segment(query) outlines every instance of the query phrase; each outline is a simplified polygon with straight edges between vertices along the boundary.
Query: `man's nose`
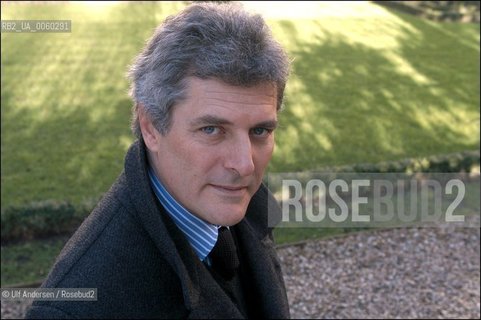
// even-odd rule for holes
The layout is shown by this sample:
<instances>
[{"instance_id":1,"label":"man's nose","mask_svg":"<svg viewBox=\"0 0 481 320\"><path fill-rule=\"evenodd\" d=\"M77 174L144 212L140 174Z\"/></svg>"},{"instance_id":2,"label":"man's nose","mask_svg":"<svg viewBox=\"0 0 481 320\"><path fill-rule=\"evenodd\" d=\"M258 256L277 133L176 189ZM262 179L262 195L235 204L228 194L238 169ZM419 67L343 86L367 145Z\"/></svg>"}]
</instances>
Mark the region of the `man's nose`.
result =
<instances>
[{"instance_id":1,"label":"man's nose","mask_svg":"<svg viewBox=\"0 0 481 320\"><path fill-rule=\"evenodd\" d=\"M251 141L249 136L245 137L242 137L232 141L230 146L228 146L228 151L226 157L225 164L225 168L234 170L242 177L248 176L253 174L255 167L253 159L253 153Z\"/></svg>"}]
</instances>

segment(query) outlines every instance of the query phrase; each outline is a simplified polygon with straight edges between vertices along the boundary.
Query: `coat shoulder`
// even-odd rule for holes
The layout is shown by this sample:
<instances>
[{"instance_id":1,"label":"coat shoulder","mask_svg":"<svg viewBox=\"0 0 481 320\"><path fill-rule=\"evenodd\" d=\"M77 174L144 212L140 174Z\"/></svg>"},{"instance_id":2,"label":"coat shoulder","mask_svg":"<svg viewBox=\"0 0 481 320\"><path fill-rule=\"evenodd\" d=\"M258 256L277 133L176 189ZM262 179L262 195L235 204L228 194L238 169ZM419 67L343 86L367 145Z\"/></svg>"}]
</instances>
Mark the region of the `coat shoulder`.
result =
<instances>
[{"instance_id":1,"label":"coat shoulder","mask_svg":"<svg viewBox=\"0 0 481 320\"><path fill-rule=\"evenodd\" d=\"M35 301L27 314L27 318L68 318L72 315L88 318L94 317L123 318L156 317L160 315L168 317L184 316L186 311L182 307L182 292L175 273L160 253L154 242L136 219L134 208L128 204L128 194L125 182L125 177L121 176L67 243L60 254L42 287L51 288L97 288L97 301L78 302L68 301Z\"/></svg>"}]
</instances>

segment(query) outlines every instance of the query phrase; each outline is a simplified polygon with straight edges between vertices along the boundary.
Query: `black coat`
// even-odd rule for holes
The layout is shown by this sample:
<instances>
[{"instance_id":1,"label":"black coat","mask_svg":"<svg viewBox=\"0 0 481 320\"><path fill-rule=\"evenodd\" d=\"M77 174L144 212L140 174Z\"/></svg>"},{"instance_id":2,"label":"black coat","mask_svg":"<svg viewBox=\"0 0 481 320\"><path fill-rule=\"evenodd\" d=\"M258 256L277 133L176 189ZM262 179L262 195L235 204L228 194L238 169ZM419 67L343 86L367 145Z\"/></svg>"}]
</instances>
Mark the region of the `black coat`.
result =
<instances>
[{"instance_id":1,"label":"black coat","mask_svg":"<svg viewBox=\"0 0 481 320\"><path fill-rule=\"evenodd\" d=\"M97 288L98 301L35 301L27 313L26 318L242 318L241 312L214 279L209 271L195 254L185 237L168 216L159 203L151 189L146 169L147 165L145 146L142 141L136 141L126 155L124 171L92 212L65 246L42 287L53 288ZM262 318L289 318L288 303L280 266L272 241L272 230L267 227L267 209L270 204L269 213L278 212L279 208L273 205L276 201L266 201L272 195L262 185L250 202L245 219L231 228L237 239L239 248L247 301L251 310L255 310L255 316Z\"/></svg>"}]
</instances>

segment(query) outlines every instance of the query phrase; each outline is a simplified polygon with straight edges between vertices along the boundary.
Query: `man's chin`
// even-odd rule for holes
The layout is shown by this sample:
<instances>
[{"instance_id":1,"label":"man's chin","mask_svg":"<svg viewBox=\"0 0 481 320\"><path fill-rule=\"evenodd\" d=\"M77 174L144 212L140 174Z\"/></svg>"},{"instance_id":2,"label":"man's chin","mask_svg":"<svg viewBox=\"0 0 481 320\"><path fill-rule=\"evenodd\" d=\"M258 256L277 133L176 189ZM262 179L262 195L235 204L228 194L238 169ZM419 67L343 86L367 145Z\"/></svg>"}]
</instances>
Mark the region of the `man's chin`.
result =
<instances>
[{"instance_id":1,"label":"man's chin","mask_svg":"<svg viewBox=\"0 0 481 320\"><path fill-rule=\"evenodd\" d=\"M245 217L246 213L247 206L224 206L222 205L216 208L215 207L215 212L212 216L212 221L209 222L216 225L228 226L232 226L238 223Z\"/></svg>"}]
</instances>

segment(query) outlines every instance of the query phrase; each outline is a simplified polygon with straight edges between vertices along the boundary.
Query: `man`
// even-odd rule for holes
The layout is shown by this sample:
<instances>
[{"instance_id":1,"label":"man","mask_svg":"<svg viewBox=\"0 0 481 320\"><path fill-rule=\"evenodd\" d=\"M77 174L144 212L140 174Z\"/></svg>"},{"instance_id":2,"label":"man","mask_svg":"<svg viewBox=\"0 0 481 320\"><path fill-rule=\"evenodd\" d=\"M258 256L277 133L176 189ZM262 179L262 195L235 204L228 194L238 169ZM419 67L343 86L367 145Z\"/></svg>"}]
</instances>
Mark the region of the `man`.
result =
<instances>
[{"instance_id":1,"label":"man","mask_svg":"<svg viewBox=\"0 0 481 320\"><path fill-rule=\"evenodd\" d=\"M267 227L267 216L278 214L279 210L268 191L261 182L274 148L274 131L288 73L288 63L286 55L278 43L274 41L262 18L245 12L237 4L192 4L175 16L168 18L156 31L131 68L132 89L131 94L135 103L132 128L138 138L126 155L124 171L98 205L63 249L43 286L49 288L97 288L98 301L35 301L26 316L30 318L255 318L289 318L288 302L279 262L273 245L272 230Z\"/></svg>"}]
</instances>

